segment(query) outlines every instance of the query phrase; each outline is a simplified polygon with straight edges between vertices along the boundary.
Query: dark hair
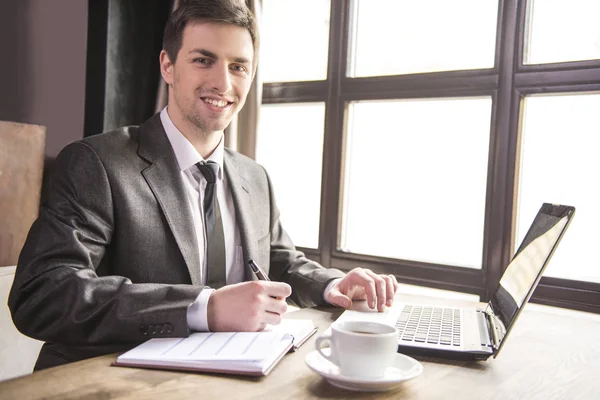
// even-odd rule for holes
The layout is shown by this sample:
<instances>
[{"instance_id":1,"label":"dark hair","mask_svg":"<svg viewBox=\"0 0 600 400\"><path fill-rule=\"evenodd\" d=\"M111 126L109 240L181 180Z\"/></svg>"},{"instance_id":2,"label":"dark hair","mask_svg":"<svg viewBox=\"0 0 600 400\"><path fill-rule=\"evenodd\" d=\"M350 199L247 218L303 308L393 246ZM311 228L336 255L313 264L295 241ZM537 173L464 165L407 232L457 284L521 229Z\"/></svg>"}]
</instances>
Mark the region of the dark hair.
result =
<instances>
[{"instance_id":1,"label":"dark hair","mask_svg":"<svg viewBox=\"0 0 600 400\"><path fill-rule=\"evenodd\" d=\"M256 69L259 44L259 37L256 22L252 12L245 3L245 0L182 0L180 5L170 16L166 24L163 37L163 48L169 57L172 63L175 63L179 50L181 49L183 32L188 24L192 22L213 22L234 25L245 28L249 31L252 41L254 50L253 73Z\"/></svg>"}]
</instances>

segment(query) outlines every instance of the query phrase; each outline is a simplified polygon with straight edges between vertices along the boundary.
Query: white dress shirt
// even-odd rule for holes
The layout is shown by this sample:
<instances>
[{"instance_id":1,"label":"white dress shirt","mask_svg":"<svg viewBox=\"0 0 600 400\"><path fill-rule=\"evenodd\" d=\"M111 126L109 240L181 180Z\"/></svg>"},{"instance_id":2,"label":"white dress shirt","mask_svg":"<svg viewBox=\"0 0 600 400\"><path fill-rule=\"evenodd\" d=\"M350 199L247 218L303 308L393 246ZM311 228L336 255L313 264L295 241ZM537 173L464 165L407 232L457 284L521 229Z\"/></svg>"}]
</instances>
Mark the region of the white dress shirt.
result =
<instances>
[{"instance_id":1,"label":"white dress shirt","mask_svg":"<svg viewBox=\"0 0 600 400\"><path fill-rule=\"evenodd\" d=\"M236 217L232 194L225 176L223 166L224 142L223 137L213 153L205 160L173 123L168 114L167 106L160 113L161 121L174 152L179 165L191 210L198 243L200 266L200 281L202 285L206 285L206 239L204 227L203 201L204 197L204 192L207 182L196 166L199 161L213 161L219 165L216 188L223 224L226 258L226 283L231 284L243 282L245 269L239 229L236 221ZM188 306L187 315L188 326L195 331L208 331L207 310L208 301L214 289L203 289L192 305ZM326 301L331 290L340 278L331 281L323 293Z\"/></svg>"},{"instance_id":2,"label":"white dress shirt","mask_svg":"<svg viewBox=\"0 0 600 400\"><path fill-rule=\"evenodd\" d=\"M176 156L186 191L192 214L198 245L200 265L200 283L206 285L206 239L204 227L203 200L207 182L196 166L197 163L204 160L194 147L172 122L165 107L161 112L160 116L162 124ZM244 273L243 256L240 235L236 220L233 198L224 173L223 166L224 143L223 138L217 147L207 160L213 161L219 165L216 187L222 218L225 243L226 267L226 284L238 283L244 281ZM188 324L192 330L201 331L208 331L207 316L207 304L213 289L205 289L200 294L195 302L190 305L187 312Z\"/></svg>"}]
</instances>

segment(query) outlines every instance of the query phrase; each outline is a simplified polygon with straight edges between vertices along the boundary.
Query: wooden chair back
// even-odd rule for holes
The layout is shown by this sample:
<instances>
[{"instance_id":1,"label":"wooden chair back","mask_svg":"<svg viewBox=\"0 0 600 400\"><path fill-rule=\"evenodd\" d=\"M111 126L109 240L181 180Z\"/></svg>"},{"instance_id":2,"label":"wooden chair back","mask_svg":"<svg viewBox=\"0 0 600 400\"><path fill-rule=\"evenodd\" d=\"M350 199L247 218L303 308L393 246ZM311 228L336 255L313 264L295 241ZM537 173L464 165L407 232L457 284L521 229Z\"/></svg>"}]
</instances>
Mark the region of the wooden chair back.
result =
<instances>
[{"instance_id":1,"label":"wooden chair back","mask_svg":"<svg viewBox=\"0 0 600 400\"><path fill-rule=\"evenodd\" d=\"M32 223L37 218L39 210L44 164L46 130L45 126L0 121L0 266L9 266L17 264L18 257Z\"/></svg>"}]
</instances>

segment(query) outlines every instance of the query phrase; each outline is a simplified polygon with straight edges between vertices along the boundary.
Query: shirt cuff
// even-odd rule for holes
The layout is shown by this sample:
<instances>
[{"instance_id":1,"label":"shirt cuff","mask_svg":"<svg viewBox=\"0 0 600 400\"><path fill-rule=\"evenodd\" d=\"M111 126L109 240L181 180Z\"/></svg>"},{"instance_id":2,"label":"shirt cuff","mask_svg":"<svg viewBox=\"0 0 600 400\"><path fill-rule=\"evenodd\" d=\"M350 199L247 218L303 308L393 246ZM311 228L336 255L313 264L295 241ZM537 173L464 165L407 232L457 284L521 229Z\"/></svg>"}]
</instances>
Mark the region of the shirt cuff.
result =
<instances>
[{"instance_id":1,"label":"shirt cuff","mask_svg":"<svg viewBox=\"0 0 600 400\"><path fill-rule=\"evenodd\" d=\"M209 299L212 293L215 289L206 288L201 291L194 302L188 306L187 313L187 320L190 330L204 332L209 330L207 318L207 308Z\"/></svg>"},{"instance_id":2,"label":"shirt cuff","mask_svg":"<svg viewBox=\"0 0 600 400\"><path fill-rule=\"evenodd\" d=\"M337 278L335 279L334 279L328 284L323 293L324 299L324 301L328 304L333 304L328 301L328 296L334 285L338 283L342 278Z\"/></svg>"}]
</instances>

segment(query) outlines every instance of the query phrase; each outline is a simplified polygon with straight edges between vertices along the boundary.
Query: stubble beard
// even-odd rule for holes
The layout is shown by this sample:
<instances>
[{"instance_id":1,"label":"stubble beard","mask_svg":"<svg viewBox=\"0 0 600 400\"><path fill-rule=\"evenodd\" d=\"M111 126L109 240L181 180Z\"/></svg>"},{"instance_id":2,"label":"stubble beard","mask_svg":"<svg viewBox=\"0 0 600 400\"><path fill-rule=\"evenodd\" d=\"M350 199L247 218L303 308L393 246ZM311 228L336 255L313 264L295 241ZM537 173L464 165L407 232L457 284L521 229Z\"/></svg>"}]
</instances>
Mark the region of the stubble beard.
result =
<instances>
[{"instance_id":1,"label":"stubble beard","mask_svg":"<svg viewBox=\"0 0 600 400\"><path fill-rule=\"evenodd\" d=\"M200 140L205 141L216 131L209 131L209 130L200 113L195 107L195 104L186 104L185 99L175 95L174 98L185 122L190 129L189 130ZM202 102L201 95L201 90L197 90L194 94L198 101ZM175 81L172 89L176 92L175 86L179 86L177 77L175 77ZM219 132L223 131L229 123L222 129Z\"/></svg>"},{"instance_id":2,"label":"stubble beard","mask_svg":"<svg viewBox=\"0 0 600 400\"><path fill-rule=\"evenodd\" d=\"M210 135L206 127L206 125L202 120L201 116L196 113L192 113L184 115L186 120L191 127L193 127L192 131L196 137L202 140L207 139Z\"/></svg>"},{"instance_id":3,"label":"stubble beard","mask_svg":"<svg viewBox=\"0 0 600 400\"><path fill-rule=\"evenodd\" d=\"M189 127L194 136L195 136L202 141L206 141L214 132L209 130L207 126L199 112L192 106L187 107L183 107L185 104L178 100L180 99L176 99L179 109L182 110L183 117L186 123ZM189 112L183 112L183 110L187 110ZM202 101L201 99L198 101Z\"/></svg>"}]
</instances>

